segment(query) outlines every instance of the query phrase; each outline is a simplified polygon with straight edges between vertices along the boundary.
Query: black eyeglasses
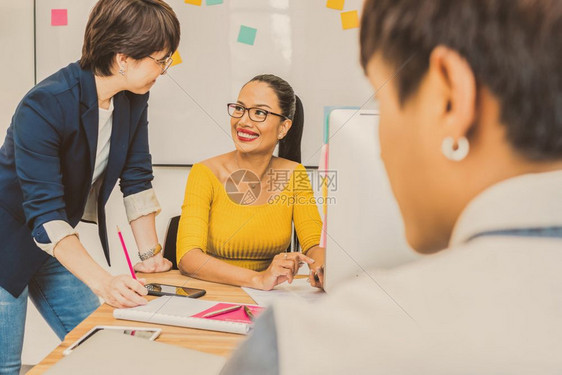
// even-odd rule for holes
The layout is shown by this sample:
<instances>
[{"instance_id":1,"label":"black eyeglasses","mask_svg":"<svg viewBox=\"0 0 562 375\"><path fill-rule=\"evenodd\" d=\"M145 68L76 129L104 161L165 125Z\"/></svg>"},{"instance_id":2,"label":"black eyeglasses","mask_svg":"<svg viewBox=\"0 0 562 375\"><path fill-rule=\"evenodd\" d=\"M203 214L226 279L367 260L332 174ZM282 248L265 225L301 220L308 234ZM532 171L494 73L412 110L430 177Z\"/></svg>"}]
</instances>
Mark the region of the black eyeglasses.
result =
<instances>
[{"instance_id":1,"label":"black eyeglasses","mask_svg":"<svg viewBox=\"0 0 562 375\"><path fill-rule=\"evenodd\" d=\"M156 63L159 64L162 70L161 75L165 74L167 70L171 65L173 63L173 59L172 56L168 56L164 58L159 60L149 55L147 57L151 59Z\"/></svg>"},{"instance_id":2,"label":"black eyeglasses","mask_svg":"<svg viewBox=\"0 0 562 375\"><path fill-rule=\"evenodd\" d=\"M265 110L261 108L257 107L247 108L237 103L228 103L227 106L228 113L231 117L236 118L242 118L247 110L249 115L249 116L252 121L259 122L264 122L269 114L274 115L280 117L284 119L288 119L286 116Z\"/></svg>"}]
</instances>

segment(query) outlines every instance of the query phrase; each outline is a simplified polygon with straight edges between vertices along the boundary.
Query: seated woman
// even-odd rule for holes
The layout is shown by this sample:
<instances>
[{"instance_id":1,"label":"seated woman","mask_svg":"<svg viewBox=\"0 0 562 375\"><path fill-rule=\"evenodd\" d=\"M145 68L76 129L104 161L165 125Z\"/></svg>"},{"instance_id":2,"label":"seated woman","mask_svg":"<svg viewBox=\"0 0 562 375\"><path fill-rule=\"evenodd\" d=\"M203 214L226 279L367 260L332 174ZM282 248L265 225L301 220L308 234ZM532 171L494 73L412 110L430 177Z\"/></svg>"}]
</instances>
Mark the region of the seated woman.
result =
<instances>
[{"instance_id":1,"label":"seated woman","mask_svg":"<svg viewBox=\"0 0 562 375\"><path fill-rule=\"evenodd\" d=\"M194 165L188 177L177 240L177 261L180 271L192 277L218 282L267 290L284 281L292 281L301 264L307 263L311 270L309 277L310 284L321 288L325 249L318 247L322 224L306 170L300 163L300 145L303 128L303 109L300 100L286 81L274 75L261 75L255 77L241 88L237 102L228 104L228 112L231 117L231 133L236 150L209 159ZM293 222L302 248L302 253L286 251L290 245ZM272 155L279 142L279 158Z\"/></svg>"}]
</instances>

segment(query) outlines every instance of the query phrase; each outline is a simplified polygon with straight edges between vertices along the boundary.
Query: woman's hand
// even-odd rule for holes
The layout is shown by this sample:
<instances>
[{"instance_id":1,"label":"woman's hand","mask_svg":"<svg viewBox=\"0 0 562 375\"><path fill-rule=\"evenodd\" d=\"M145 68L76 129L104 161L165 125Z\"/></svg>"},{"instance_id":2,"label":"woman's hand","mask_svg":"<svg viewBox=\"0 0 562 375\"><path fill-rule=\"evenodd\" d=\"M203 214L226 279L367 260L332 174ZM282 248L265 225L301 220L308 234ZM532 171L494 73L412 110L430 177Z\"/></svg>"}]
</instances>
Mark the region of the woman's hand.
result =
<instances>
[{"instance_id":1,"label":"woman's hand","mask_svg":"<svg viewBox=\"0 0 562 375\"><path fill-rule=\"evenodd\" d=\"M110 276L101 284L100 289L96 291L97 295L103 298L106 303L114 307L119 308L136 307L134 306L144 305L148 302L146 298L144 298L148 293L147 289L144 287L145 281L144 279L134 279L129 275L118 275L116 276Z\"/></svg>"},{"instance_id":2,"label":"woman's hand","mask_svg":"<svg viewBox=\"0 0 562 375\"><path fill-rule=\"evenodd\" d=\"M304 262L310 265L314 263L314 259L308 257L300 253L280 253L275 256L268 268L264 271L258 273L252 280L253 287L257 289L267 290L271 290L277 285L287 281L291 284L294 277L297 273L302 263Z\"/></svg>"},{"instance_id":3,"label":"woman's hand","mask_svg":"<svg viewBox=\"0 0 562 375\"><path fill-rule=\"evenodd\" d=\"M150 273L161 272L165 272L171 269L172 263L168 259L164 258L161 252L154 256L145 260L146 261L138 262L134 267L135 271L139 272Z\"/></svg>"},{"instance_id":4,"label":"woman's hand","mask_svg":"<svg viewBox=\"0 0 562 375\"><path fill-rule=\"evenodd\" d=\"M58 261L71 272L90 287L95 294L102 298L111 306L120 308L125 307L132 307L146 304L147 300L144 297L148 292L144 285L145 281L141 279L137 280L133 279L130 275L123 275L113 276L96 263L82 245L77 236L67 236L58 243L54 250L54 254Z\"/></svg>"},{"instance_id":5,"label":"woman's hand","mask_svg":"<svg viewBox=\"0 0 562 375\"><path fill-rule=\"evenodd\" d=\"M319 266L321 267L310 267L309 280L310 285L318 288L323 289L324 283L324 265Z\"/></svg>"},{"instance_id":6,"label":"woman's hand","mask_svg":"<svg viewBox=\"0 0 562 375\"><path fill-rule=\"evenodd\" d=\"M325 248L315 246L306 253L315 260L314 264L308 266L310 270L309 277L309 281L310 285L318 288L323 289L324 283L324 275L325 253Z\"/></svg>"}]
</instances>

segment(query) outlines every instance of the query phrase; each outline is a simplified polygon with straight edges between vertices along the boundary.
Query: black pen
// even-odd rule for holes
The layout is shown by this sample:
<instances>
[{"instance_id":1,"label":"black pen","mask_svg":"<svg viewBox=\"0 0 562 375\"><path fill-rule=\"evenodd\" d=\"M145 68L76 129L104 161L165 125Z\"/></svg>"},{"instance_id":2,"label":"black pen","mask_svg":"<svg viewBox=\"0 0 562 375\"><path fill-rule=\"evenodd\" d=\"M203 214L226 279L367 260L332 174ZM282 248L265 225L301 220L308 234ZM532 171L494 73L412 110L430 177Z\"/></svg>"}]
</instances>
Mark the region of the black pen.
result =
<instances>
[{"instance_id":1,"label":"black pen","mask_svg":"<svg viewBox=\"0 0 562 375\"><path fill-rule=\"evenodd\" d=\"M314 272L314 276L313 276L315 281L318 282L320 282L319 273L322 272L323 274L324 266L321 266L318 270L317 272Z\"/></svg>"}]
</instances>

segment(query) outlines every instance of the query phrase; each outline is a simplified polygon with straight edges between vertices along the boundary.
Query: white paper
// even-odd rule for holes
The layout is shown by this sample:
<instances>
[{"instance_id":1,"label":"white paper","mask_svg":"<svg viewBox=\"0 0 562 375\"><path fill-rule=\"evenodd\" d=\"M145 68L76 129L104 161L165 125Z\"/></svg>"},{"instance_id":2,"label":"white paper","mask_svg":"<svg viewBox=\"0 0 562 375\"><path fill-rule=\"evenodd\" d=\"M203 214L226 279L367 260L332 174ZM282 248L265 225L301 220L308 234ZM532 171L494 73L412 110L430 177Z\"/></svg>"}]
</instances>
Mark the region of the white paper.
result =
<instances>
[{"instance_id":1,"label":"white paper","mask_svg":"<svg viewBox=\"0 0 562 375\"><path fill-rule=\"evenodd\" d=\"M295 297L303 299L311 303L326 294L323 291L317 288L311 286L306 278L302 278L300 279L294 279L291 285L287 282L286 282L276 286L273 290L266 291L245 287L242 288L259 306L268 306L275 300L280 298Z\"/></svg>"}]
</instances>

